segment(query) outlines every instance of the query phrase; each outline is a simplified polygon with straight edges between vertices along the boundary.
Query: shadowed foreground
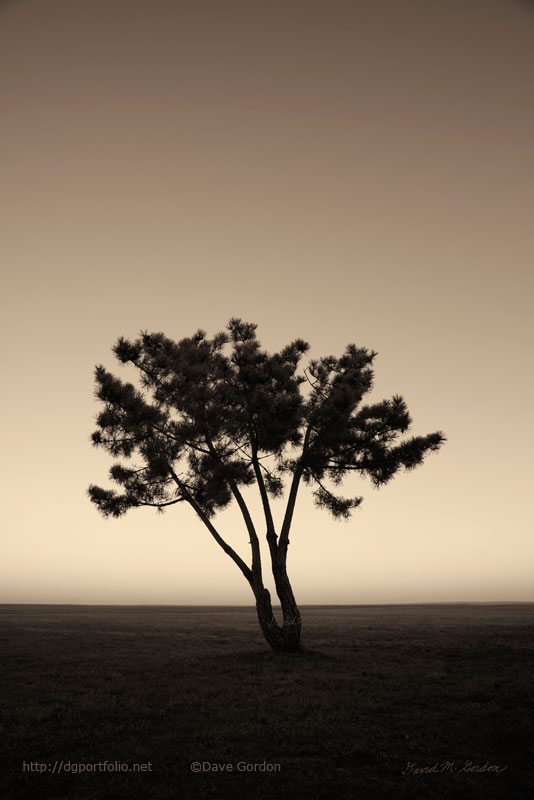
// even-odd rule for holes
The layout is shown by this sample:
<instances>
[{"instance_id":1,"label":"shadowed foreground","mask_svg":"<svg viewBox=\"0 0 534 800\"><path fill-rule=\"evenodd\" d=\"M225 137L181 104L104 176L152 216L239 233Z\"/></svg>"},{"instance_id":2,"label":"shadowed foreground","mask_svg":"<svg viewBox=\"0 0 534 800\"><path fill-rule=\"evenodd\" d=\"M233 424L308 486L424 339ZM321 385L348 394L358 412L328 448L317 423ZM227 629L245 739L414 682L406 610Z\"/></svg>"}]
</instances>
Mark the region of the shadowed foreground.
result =
<instances>
[{"instance_id":1,"label":"shadowed foreground","mask_svg":"<svg viewBox=\"0 0 534 800\"><path fill-rule=\"evenodd\" d=\"M41 800L117 800L197 798L351 798L525 798L534 796L532 745L534 734L533 606L525 604L479 605L308 607L304 612L306 650L300 654L274 654L265 648L253 609L212 607L0 606L3 706L1 779L4 800L35 797ZM77 764L97 764L106 761L131 770L73 772ZM232 772L192 771L191 762L232 765ZM487 766L486 771L465 772L466 768ZM415 769L426 768L431 772L414 774Z\"/></svg>"}]
</instances>

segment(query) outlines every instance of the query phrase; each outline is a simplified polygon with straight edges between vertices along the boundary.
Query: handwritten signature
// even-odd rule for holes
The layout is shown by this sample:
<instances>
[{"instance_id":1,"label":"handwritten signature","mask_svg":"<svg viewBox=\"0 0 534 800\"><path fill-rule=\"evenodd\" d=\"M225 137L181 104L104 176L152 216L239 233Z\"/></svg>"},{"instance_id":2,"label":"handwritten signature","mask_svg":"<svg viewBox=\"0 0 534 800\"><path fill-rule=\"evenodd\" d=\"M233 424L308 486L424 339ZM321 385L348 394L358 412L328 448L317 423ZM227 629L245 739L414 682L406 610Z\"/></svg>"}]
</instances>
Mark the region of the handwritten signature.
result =
<instances>
[{"instance_id":1,"label":"handwritten signature","mask_svg":"<svg viewBox=\"0 0 534 800\"><path fill-rule=\"evenodd\" d=\"M509 767L496 764L491 764L487 761L483 764L479 764L467 759L462 766L457 766L456 762L446 760L441 762L436 761L433 765L425 766L420 766L415 762L408 761L406 766L402 773L404 775L422 775L442 773L456 774L465 773L491 773L496 774L505 771Z\"/></svg>"}]
</instances>

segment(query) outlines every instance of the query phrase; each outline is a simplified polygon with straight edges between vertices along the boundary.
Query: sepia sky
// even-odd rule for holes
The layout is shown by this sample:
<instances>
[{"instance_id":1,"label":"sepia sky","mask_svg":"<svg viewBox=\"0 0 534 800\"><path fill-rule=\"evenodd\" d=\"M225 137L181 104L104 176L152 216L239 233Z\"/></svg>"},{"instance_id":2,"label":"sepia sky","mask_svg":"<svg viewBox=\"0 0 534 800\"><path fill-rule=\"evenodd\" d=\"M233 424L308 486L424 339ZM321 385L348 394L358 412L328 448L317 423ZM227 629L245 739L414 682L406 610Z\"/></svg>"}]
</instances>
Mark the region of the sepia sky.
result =
<instances>
[{"instance_id":1,"label":"sepia sky","mask_svg":"<svg viewBox=\"0 0 534 800\"><path fill-rule=\"evenodd\" d=\"M348 341L378 351L373 401L402 393L414 419L413 434L444 430L448 444L421 467L377 491L364 481L346 482L344 494L364 494L365 500L349 522L336 522L314 507L306 486L301 487L287 565L300 604L533 600L534 545L532 498L532 305L534 238L534 6L511 0L15 0L0 3L1 210L3 431L0 602L248 604L254 600L241 574L188 507L176 506L160 517L152 509L136 509L120 520L103 520L85 495L89 483L106 484L111 458L89 446L98 406L92 394L95 362L131 380L109 351L118 336L160 330L177 340L201 328L214 335L233 315L258 323L258 338L271 351L299 336L310 342L313 356L341 353ZM219 516L221 531L248 560L249 543L239 514L230 509Z\"/></svg>"}]
</instances>

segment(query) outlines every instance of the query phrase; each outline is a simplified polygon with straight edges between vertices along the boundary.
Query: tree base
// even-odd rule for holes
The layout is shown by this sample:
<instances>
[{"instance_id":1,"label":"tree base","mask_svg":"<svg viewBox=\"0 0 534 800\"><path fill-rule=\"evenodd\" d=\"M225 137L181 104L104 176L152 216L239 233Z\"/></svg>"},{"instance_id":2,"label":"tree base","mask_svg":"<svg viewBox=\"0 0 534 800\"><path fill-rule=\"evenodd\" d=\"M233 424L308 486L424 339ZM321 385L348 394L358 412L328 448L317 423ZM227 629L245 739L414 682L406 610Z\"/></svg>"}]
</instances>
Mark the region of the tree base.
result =
<instances>
[{"instance_id":1,"label":"tree base","mask_svg":"<svg viewBox=\"0 0 534 800\"><path fill-rule=\"evenodd\" d=\"M282 626L278 624L274 616L269 592L262 587L261 591L256 596L256 606L261 629L267 642L274 652L297 652L301 650L301 619L295 605L292 610L293 616L290 618L285 618Z\"/></svg>"},{"instance_id":2,"label":"tree base","mask_svg":"<svg viewBox=\"0 0 534 800\"><path fill-rule=\"evenodd\" d=\"M262 625L262 631L268 644L269 644L273 651L286 653L302 651L301 640L301 623L299 618L298 620L284 623L282 627L273 619L268 625Z\"/></svg>"}]
</instances>

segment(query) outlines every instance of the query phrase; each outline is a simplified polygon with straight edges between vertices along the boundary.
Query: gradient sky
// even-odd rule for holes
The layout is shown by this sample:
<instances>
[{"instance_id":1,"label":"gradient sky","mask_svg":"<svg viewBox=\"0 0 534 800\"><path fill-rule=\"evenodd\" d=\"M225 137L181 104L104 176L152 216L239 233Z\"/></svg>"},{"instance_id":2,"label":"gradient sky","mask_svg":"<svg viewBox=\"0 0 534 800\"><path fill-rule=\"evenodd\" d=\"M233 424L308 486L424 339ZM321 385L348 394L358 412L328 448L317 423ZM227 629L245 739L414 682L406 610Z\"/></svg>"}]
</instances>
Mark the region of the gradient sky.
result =
<instances>
[{"instance_id":1,"label":"gradient sky","mask_svg":"<svg viewBox=\"0 0 534 800\"><path fill-rule=\"evenodd\" d=\"M416 435L443 429L449 442L422 467L377 491L362 481L346 485L366 498L350 522L336 522L314 506L304 486L295 517L288 566L299 603L373 603L472 600L533 600L532 421L532 328L534 168L534 15L531 4L501 0L242 0L16 0L0 3L0 35L3 401L1 602L251 604L250 588L189 507L176 506L163 516L142 508L119 520L103 520L85 496L89 483L105 484L111 458L88 444L98 406L93 397L93 366L100 362L128 379L109 351L118 336L159 329L177 340L202 327L212 336L234 315L258 323L262 345L273 351L297 336L311 342L313 356L340 354L349 341L378 351L373 401L400 392L409 404ZM220 514L221 530L248 559L248 540L238 512Z\"/></svg>"}]
</instances>

